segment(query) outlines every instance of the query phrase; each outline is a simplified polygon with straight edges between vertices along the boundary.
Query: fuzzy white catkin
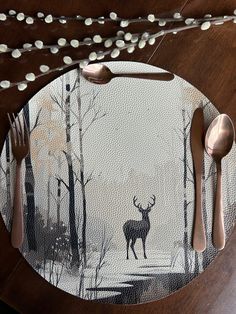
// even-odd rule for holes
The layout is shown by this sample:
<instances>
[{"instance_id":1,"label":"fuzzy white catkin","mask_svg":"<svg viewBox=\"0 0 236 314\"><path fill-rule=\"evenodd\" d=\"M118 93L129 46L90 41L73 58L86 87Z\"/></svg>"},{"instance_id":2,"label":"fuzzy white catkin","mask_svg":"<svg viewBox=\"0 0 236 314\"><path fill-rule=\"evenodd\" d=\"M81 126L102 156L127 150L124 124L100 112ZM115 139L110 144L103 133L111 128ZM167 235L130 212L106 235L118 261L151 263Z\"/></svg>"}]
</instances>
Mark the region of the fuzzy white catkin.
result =
<instances>
[{"instance_id":1,"label":"fuzzy white catkin","mask_svg":"<svg viewBox=\"0 0 236 314\"><path fill-rule=\"evenodd\" d=\"M19 91L22 91L26 89L27 88L27 84L25 83L20 83L20 85L19 83L17 87Z\"/></svg>"},{"instance_id":2,"label":"fuzzy white catkin","mask_svg":"<svg viewBox=\"0 0 236 314\"><path fill-rule=\"evenodd\" d=\"M88 65L89 61L88 63L88 60L81 60L79 64L80 68L83 68Z\"/></svg>"},{"instance_id":3,"label":"fuzzy white catkin","mask_svg":"<svg viewBox=\"0 0 236 314\"><path fill-rule=\"evenodd\" d=\"M119 48L121 48L125 46L125 42L122 40L117 40L116 42L116 46Z\"/></svg>"},{"instance_id":4,"label":"fuzzy white catkin","mask_svg":"<svg viewBox=\"0 0 236 314\"><path fill-rule=\"evenodd\" d=\"M113 43L111 39L107 39L104 43L104 46L107 48L111 47Z\"/></svg>"},{"instance_id":5,"label":"fuzzy white catkin","mask_svg":"<svg viewBox=\"0 0 236 314\"><path fill-rule=\"evenodd\" d=\"M91 52L89 55L89 60L91 61L95 61L97 58L97 53L95 52Z\"/></svg>"},{"instance_id":6,"label":"fuzzy white catkin","mask_svg":"<svg viewBox=\"0 0 236 314\"><path fill-rule=\"evenodd\" d=\"M14 10L9 10L9 15L12 15L10 16L16 15L16 11Z\"/></svg>"},{"instance_id":7,"label":"fuzzy white catkin","mask_svg":"<svg viewBox=\"0 0 236 314\"><path fill-rule=\"evenodd\" d=\"M185 21L186 26L187 25L191 25L194 21L194 18L187 18Z\"/></svg>"},{"instance_id":8,"label":"fuzzy white catkin","mask_svg":"<svg viewBox=\"0 0 236 314\"><path fill-rule=\"evenodd\" d=\"M139 37L137 36L132 36L131 41L131 43L136 43L139 39Z\"/></svg>"},{"instance_id":9,"label":"fuzzy white catkin","mask_svg":"<svg viewBox=\"0 0 236 314\"><path fill-rule=\"evenodd\" d=\"M146 41L142 39L141 39L138 44L138 46L141 50L142 49L146 46Z\"/></svg>"},{"instance_id":10,"label":"fuzzy white catkin","mask_svg":"<svg viewBox=\"0 0 236 314\"><path fill-rule=\"evenodd\" d=\"M70 45L74 48L78 48L79 46L79 41L75 39L74 39L70 41Z\"/></svg>"},{"instance_id":11,"label":"fuzzy white catkin","mask_svg":"<svg viewBox=\"0 0 236 314\"><path fill-rule=\"evenodd\" d=\"M160 25L161 27L166 25L166 21L162 20L161 19L158 23L159 27Z\"/></svg>"},{"instance_id":12,"label":"fuzzy white catkin","mask_svg":"<svg viewBox=\"0 0 236 314\"><path fill-rule=\"evenodd\" d=\"M105 56L104 53L100 52L102 53L98 53L97 56L97 60L101 60L104 59Z\"/></svg>"},{"instance_id":13,"label":"fuzzy white catkin","mask_svg":"<svg viewBox=\"0 0 236 314\"><path fill-rule=\"evenodd\" d=\"M67 23L66 19L59 19L59 22L62 24L66 24Z\"/></svg>"},{"instance_id":14,"label":"fuzzy white catkin","mask_svg":"<svg viewBox=\"0 0 236 314\"><path fill-rule=\"evenodd\" d=\"M23 49L26 49L27 50L31 48L32 46L33 45L29 43L25 43L24 45L23 43Z\"/></svg>"},{"instance_id":15,"label":"fuzzy white catkin","mask_svg":"<svg viewBox=\"0 0 236 314\"><path fill-rule=\"evenodd\" d=\"M115 12L111 12L110 15L109 15L112 20L116 20L117 18L117 14Z\"/></svg>"},{"instance_id":16,"label":"fuzzy white catkin","mask_svg":"<svg viewBox=\"0 0 236 314\"><path fill-rule=\"evenodd\" d=\"M31 17L27 17L26 19L26 23L30 25L34 23L34 19Z\"/></svg>"},{"instance_id":17,"label":"fuzzy white catkin","mask_svg":"<svg viewBox=\"0 0 236 314\"><path fill-rule=\"evenodd\" d=\"M207 21L202 24L201 25L201 30L208 30L210 28L211 24L209 21Z\"/></svg>"},{"instance_id":18,"label":"fuzzy white catkin","mask_svg":"<svg viewBox=\"0 0 236 314\"><path fill-rule=\"evenodd\" d=\"M10 86L10 81L6 80L4 80L0 82L0 87L5 88L9 88Z\"/></svg>"},{"instance_id":19,"label":"fuzzy white catkin","mask_svg":"<svg viewBox=\"0 0 236 314\"><path fill-rule=\"evenodd\" d=\"M92 25L93 22L91 18L86 18L84 22L85 25L88 26Z\"/></svg>"},{"instance_id":20,"label":"fuzzy white catkin","mask_svg":"<svg viewBox=\"0 0 236 314\"><path fill-rule=\"evenodd\" d=\"M127 27L129 25L129 21L127 20L123 20L120 22L120 26L123 27Z\"/></svg>"},{"instance_id":21,"label":"fuzzy white catkin","mask_svg":"<svg viewBox=\"0 0 236 314\"><path fill-rule=\"evenodd\" d=\"M148 21L153 22L155 21L155 15L153 14L149 14L147 18L148 18Z\"/></svg>"},{"instance_id":22,"label":"fuzzy white catkin","mask_svg":"<svg viewBox=\"0 0 236 314\"><path fill-rule=\"evenodd\" d=\"M105 23L104 18L103 16L102 16L98 18L98 23L100 24L104 24Z\"/></svg>"},{"instance_id":23,"label":"fuzzy white catkin","mask_svg":"<svg viewBox=\"0 0 236 314\"><path fill-rule=\"evenodd\" d=\"M116 48L111 52L111 58L117 58L120 54L120 50Z\"/></svg>"},{"instance_id":24,"label":"fuzzy white catkin","mask_svg":"<svg viewBox=\"0 0 236 314\"><path fill-rule=\"evenodd\" d=\"M43 73L47 73L45 72L49 71L50 67L49 69L49 66L45 65L41 65L40 67L40 71Z\"/></svg>"},{"instance_id":25,"label":"fuzzy white catkin","mask_svg":"<svg viewBox=\"0 0 236 314\"><path fill-rule=\"evenodd\" d=\"M0 13L0 21L4 21L8 18L7 17L4 13Z\"/></svg>"},{"instance_id":26,"label":"fuzzy white catkin","mask_svg":"<svg viewBox=\"0 0 236 314\"><path fill-rule=\"evenodd\" d=\"M4 44L0 44L0 52L6 52L8 48L8 46Z\"/></svg>"},{"instance_id":27,"label":"fuzzy white catkin","mask_svg":"<svg viewBox=\"0 0 236 314\"><path fill-rule=\"evenodd\" d=\"M37 15L38 18L43 18L45 16L44 13L40 12L38 12Z\"/></svg>"},{"instance_id":28,"label":"fuzzy white catkin","mask_svg":"<svg viewBox=\"0 0 236 314\"><path fill-rule=\"evenodd\" d=\"M52 47L51 46L50 51L52 54L55 54L60 50L56 47Z\"/></svg>"},{"instance_id":29,"label":"fuzzy white catkin","mask_svg":"<svg viewBox=\"0 0 236 314\"><path fill-rule=\"evenodd\" d=\"M72 58L70 56L66 56L63 58L63 62L68 65L72 63Z\"/></svg>"},{"instance_id":30,"label":"fuzzy white catkin","mask_svg":"<svg viewBox=\"0 0 236 314\"><path fill-rule=\"evenodd\" d=\"M182 17L180 13L179 12L175 12L177 13L174 13L173 17L176 19L180 19Z\"/></svg>"},{"instance_id":31,"label":"fuzzy white catkin","mask_svg":"<svg viewBox=\"0 0 236 314\"><path fill-rule=\"evenodd\" d=\"M53 22L53 18L51 14L47 15L45 18L45 22L48 23L48 24Z\"/></svg>"},{"instance_id":32,"label":"fuzzy white catkin","mask_svg":"<svg viewBox=\"0 0 236 314\"><path fill-rule=\"evenodd\" d=\"M34 81L36 79L35 74L31 72L32 73L28 73L25 75L25 79L28 81Z\"/></svg>"},{"instance_id":33,"label":"fuzzy white catkin","mask_svg":"<svg viewBox=\"0 0 236 314\"><path fill-rule=\"evenodd\" d=\"M66 39L64 38L59 38L58 41L58 45L62 47L66 45Z\"/></svg>"},{"instance_id":34,"label":"fuzzy white catkin","mask_svg":"<svg viewBox=\"0 0 236 314\"><path fill-rule=\"evenodd\" d=\"M150 38L148 41L149 45L154 45L156 40L154 39L156 38Z\"/></svg>"},{"instance_id":35,"label":"fuzzy white catkin","mask_svg":"<svg viewBox=\"0 0 236 314\"><path fill-rule=\"evenodd\" d=\"M95 35L93 38L94 43L101 43L102 41L102 37L99 35Z\"/></svg>"},{"instance_id":36,"label":"fuzzy white catkin","mask_svg":"<svg viewBox=\"0 0 236 314\"><path fill-rule=\"evenodd\" d=\"M20 13L22 12L18 13L16 17L18 21L23 21L25 17L24 13Z\"/></svg>"},{"instance_id":37,"label":"fuzzy white catkin","mask_svg":"<svg viewBox=\"0 0 236 314\"><path fill-rule=\"evenodd\" d=\"M21 55L21 53L19 49L14 49L16 50L13 50L11 54L13 58L19 58Z\"/></svg>"},{"instance_id":38,"label":"fuzzy white catkin","mask_svg":"<svg viewBox=\"0 0 236 314\"><path fill-rule=\"evenodd\" d=\"M43 47L43 42L40 40L36 40L35 43L35 45L38 49L42 49Z\"/></svg>"},{"instance_id":39,"label":"fuzzy white catkin","mask_svg":"<svg viewBox=\"0 0 236 314\"><path fill-rule=\"evenodd\" d=\"M129 32L124 35L124 39L128 41L132 39L132 34Z\"/></svg>"},{"instance_id":40,"label":"fuzzy white catkin","mask_svg":"<svg viewBox=\"0 0 236 314\"><path fill-rule=\"evenodd\" d=\"M128 53L133 53L135 49L135 47L133 46L131 46L127 48Z\"/></svg>"}]
</instances>

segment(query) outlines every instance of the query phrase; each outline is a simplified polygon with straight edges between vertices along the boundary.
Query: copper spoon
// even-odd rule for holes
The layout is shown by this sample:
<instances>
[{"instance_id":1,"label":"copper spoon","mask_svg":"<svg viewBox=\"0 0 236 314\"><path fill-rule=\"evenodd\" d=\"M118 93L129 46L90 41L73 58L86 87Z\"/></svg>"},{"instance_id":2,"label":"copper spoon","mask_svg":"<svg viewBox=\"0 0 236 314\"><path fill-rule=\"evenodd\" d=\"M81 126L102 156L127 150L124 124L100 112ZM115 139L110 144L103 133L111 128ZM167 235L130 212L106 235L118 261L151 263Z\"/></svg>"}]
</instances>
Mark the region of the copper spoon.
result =
<instances>
[{"instance_id":1,"label":"copper spoon","mask_svg":"<svg viewBox=\"0 0 236 314\"><path fill-rule=\"evenodd\" d=\"M154 80L169 81L174 79L174 75L171 73L166 72L152 73L113 73L106 65L100 64L93 64L86 66L82 71L82 76L87 80L92 83L99 84L106 84L110 82L113 78L118 77L126 77L144 79Z\"/></svg>"},{"instance_id":2,"label":"copper spoon","mask_svg":"<svg viewBox=\"0 0 236 314\"><path fill-rule=\"evenodd\" d=\"M213 244L216 249L221 250L225 247L225 240L224 219L223 215L222 192L222 177L221 160L228 154L232 147L233 143L235 139L235 133L234 126L231 120L228 115L224 114L220 114L213 120L208 129L206 133L205 142L205 148L208 154L212 157L216 164L217 172L217 183L215 204L213 222Z\"/></svg>"}]
</instances>

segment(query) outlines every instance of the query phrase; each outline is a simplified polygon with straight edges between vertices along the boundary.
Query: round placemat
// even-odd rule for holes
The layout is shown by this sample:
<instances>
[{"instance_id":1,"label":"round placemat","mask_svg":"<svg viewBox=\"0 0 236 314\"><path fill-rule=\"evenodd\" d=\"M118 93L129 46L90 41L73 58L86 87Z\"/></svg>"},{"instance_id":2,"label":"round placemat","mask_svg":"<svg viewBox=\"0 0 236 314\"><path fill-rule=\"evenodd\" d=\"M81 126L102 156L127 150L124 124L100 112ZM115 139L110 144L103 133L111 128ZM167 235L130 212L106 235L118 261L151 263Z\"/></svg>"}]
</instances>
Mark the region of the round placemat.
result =
<instances>
[{"instance_id":1,"label":"round placemat","mask_svg":"<svg viewBox=\"0 0 236 314\"><path fill-rule=\"evenodd\" d=\"M29 126L31 146L30 155L25 159L23 168L25 237L21 252L34 269L46 280L57 287L79 297L100 302L126 304L136 304L160 299L183 287L206 268L218 253L212 245L211 235L215 188L215 165L210 157L205 153L202 180L203 210L207 233L207 249L202 253L193 252L191 244L194 202L194 178L189 134L193 112L198 106L203 108L206 128L218 114L217 110L196 88L177 76L170 82L117 78L105 85L97 85L86 82L78 70L73 70L53 81L34 96L22 111ZM1 156L0 179L0 209L6 225L10 231L11 224L15 166L11 151L10 139L8 135ZM236 150L234 145L232 151L223 161L223 197L226 234L228 238L235 221ZM164 71L149 65L132 62L107 62L107 66L114 72Z\"/></svg>"}]
</instances>

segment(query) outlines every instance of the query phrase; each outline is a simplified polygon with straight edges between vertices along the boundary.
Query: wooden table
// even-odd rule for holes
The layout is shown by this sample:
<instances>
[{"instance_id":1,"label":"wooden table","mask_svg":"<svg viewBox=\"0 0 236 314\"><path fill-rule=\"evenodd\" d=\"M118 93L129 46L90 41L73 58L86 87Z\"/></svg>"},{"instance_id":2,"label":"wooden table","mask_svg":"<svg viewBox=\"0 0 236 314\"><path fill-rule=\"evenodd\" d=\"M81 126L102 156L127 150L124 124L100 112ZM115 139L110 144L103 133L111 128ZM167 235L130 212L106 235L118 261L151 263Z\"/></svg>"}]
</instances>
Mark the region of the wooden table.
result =
<instances>
[{"instance_id":1,"label":"wooden table","mask_svg":"<svg viewBox=\"0 0 236 314\"><path fill-rule=\"evenodd\" d=\"M10 246L9 235L0 217L0 299L22 313L99 313L103 314L138 313L147 314L168 313L215 313L236 313L236 300L235 296L236 286L236 228L230 237L226 247L204 273L200 275L186 287L166 298L156 302L135 306L103 305L79 299L53 287L36 273L26 262L17 250ZM192 30L176 35L168 35L159 40L154 46L150 46L131 55L121 53L119 60L126 60L144 62L164 68L182 77L190 82L206 95L219 110L230 115L236 124L236 96L235 87L236 47L235 43L236 25L231 23L212 28L208 31ZM154 13L169 16L176 12L180 12L185 16L199 17L209 13L213 15L223 15L232 14L236 6L236 0L213 1L195 0L167 0L159 1L149 0L109 1L109 6L106 0L88 0L79 2L75 0L40 0L24 0L19 1L7 0L1 2L0 7L2 12L13 9L27 13L40 12L69 15L75 14L79 11L82 16L96 16L107 15L112 11L117 12L119 16L128 17L143 15ZM46 42L69 34L73 37L78 36L78 27L76 23L71 23L67 26L44 25L37 22L33 27L20 26L17 22L0 23L0 43L7 43L12 47L21 45L25 42L42 39ZM38 67L45 59L52 66L60 64L60 58L55 56L49 56L36 52L21 58L20 62L4 55L0 57L0 80L7 79L14 81L21 80L26 72L37 72ZM21 93L15 90L9 90L1 93L0 102L0 142L1 148L8 128L5 112L19 109L41 88L57 76L51 74L31 84L27 90ZM77 57L87 54L85 49L78 53L65 48L65 52ZM104 29L103 34L108 35L114 33L115 27ZM81 27L79 32L82 37L88 32L87 28ZM94 32L93 28L89 28L89 32ZM1 312L5 313L3 305Z\"/></svg>"}]
</instances>

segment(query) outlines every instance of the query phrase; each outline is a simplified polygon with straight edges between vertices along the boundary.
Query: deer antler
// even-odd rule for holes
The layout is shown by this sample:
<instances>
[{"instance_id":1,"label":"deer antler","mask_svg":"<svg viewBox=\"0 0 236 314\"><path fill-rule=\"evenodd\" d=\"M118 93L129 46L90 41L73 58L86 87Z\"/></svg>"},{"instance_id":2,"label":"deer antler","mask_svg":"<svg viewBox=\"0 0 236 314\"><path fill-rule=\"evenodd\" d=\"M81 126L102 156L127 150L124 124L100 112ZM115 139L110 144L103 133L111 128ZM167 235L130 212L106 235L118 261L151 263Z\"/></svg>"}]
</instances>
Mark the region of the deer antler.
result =
<instances>
[{"instance_id":1,"label":"deer antler","mask_svg":"<svg viewBox=\"0 0 236 314\"><path fill-rule=\"evenodd\" d=\"M135 195L133 198L133 203L136 208L140 209L141 208L141 204L140 203L136 204L137 200L137 198Z\"/></svg>"},{"instance_id":2,"label":"deer antler","mask_svg":"<svg viewBox=\"0 0 236 314\"><path fill-rule=\"evenodd\" d=\"M156 198L154 194L151 198L152 202L149 202L148 205L147 209L151 209L155 204Z\"/></svg>"}]
</instances>

